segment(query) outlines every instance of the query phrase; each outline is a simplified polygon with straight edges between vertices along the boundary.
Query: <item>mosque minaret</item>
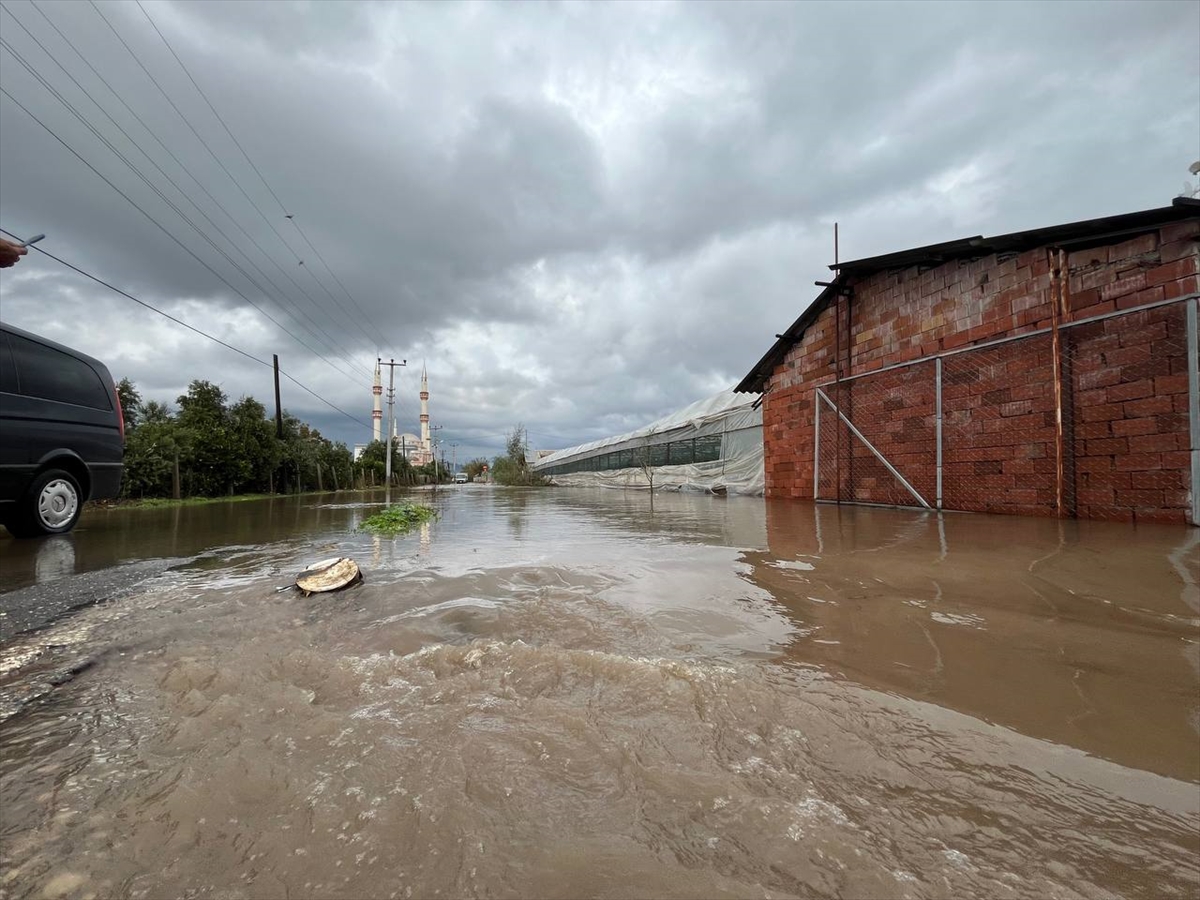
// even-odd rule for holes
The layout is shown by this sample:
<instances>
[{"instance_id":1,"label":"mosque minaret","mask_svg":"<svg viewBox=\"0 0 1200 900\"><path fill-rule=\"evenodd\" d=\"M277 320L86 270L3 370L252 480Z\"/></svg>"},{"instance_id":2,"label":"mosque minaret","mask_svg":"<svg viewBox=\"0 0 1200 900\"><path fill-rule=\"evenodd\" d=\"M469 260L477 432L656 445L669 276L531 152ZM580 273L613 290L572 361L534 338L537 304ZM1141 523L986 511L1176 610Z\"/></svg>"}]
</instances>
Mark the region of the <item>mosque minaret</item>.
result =
<instances>
[{"instance_id":1,"label":"mosque minaret","mask_svg":"<svg viewBox=\"0 0 1200 900\"><path fill-rule=\"evenodd\" d=\"M392 438L396 443L397 449L415 465L425 465L433 459L433 452L428 404L429 395L427 370L423 363L422 369L420 399L421 404L420 421L420 436L404 431L396 418L392 422ZM381 371L381 365L378 361L375 368L373 388L372 439L377 442L383 440L383 391ZM357 460L367 445L357 443L354 448L354 459Z\"/></svg>"},{"instance_id":2,"label":"mosque minaret","mask_svg":"<svg viewBox=\"0 0 1200 900\"><path fill-rule=\"evenodd\" d=\"M430 435L428 400L429 396L426 366L423 363L420 396L421 409L420 416L420 425L421 429L420 436L423 455L427 461L433 459Z\"/></svg>"}]
</instances>

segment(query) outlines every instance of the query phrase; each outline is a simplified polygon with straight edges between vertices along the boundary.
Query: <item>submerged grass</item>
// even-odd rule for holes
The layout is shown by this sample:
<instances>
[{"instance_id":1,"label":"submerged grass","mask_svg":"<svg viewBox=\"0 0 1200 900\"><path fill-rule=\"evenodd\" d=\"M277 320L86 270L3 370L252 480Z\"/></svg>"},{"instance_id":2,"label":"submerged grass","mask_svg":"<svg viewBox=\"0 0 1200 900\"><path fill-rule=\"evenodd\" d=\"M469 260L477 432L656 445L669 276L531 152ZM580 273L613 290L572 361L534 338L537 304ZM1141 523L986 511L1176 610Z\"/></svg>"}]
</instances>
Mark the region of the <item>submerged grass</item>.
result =
<instances>
[{"instance_id":1,"label":"submerged grass","mask_svg":"<svg viewBox=\"0 0 1200 900\"><path fill-rule=\"evenodd\" d=\"M213 497L191 497L178 499L162 498L148 498L133 500L120 500L108 505L115 507L137 509L157 509L181 506L191 506L218 503L240 502L267 499L284 495L258 494L244 494L240 495Z\"/></svg>"},{"instance_id":2,"label":"submerged grass","mask_svg":"<svg viewBox=\"0 0 1200 900\"><path fill-rule=\"evenodd\" d=\"M435 509L423 505L407 502L389 506L363 520L359 529L389 536L408 531L417 525L430 520L436 516Z\"/></svg>"},{"instance_id":3,"label":"submerged grass","mask_svg":"<svg viewBox=\"0 0 1200 900\"><path fill-rule=\"evenodd\" d=\"M99 509L159 509L186 506L193 506L220 503L231 503L275 499L287 499L296 497L335 493L331 491L307 491L298 493L260 493L216 496L212 497L190 497L178 499L164 498L121 498L109 500L88 501L89 507Z\"/></svg>"}]
</instances>

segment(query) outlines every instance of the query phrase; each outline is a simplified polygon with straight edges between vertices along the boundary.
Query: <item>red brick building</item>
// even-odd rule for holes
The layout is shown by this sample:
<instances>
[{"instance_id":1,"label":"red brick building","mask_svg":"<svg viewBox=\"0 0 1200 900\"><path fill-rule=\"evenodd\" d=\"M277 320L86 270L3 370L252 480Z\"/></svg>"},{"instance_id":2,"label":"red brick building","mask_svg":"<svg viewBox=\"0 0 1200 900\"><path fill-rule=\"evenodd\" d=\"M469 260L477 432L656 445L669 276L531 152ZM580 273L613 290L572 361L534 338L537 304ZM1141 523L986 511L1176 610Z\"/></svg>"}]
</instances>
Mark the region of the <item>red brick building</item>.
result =
<instances>
[{"instance_id":1,"label":"red brick building","mask_svg":"<svg viewBox=\"0 0 1200 900\"><path fill-rule=\"evenodd\" d=\"M976 237L838 264L834 278L736 388L763 393L766 496L1006 513L1200 524L1200 398L1197 326L1200 289L1200 200L1178 199L1169 207L994 237Z\"/></svg>"}]
</instances>

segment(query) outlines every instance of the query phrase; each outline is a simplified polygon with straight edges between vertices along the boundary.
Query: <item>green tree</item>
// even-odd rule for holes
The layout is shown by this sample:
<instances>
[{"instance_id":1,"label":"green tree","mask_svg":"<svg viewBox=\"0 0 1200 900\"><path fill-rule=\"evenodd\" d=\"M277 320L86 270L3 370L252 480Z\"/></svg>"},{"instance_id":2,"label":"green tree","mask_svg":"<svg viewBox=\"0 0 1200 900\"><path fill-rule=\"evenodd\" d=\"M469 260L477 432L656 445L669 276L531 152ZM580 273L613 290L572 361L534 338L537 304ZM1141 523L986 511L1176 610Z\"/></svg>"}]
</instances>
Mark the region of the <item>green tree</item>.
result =
<instances>
[{"instance_id":1,"label":"green tree","mask_svg":"<svg viewBox=\"0 0 1200 900\"><path fill-rule=\"evenodd\" d=\"M448 468L441 459L436 459L419 467L416 467L415 472L429 482L439 483L443 483L450 480L451 476Z\"/></svg>"},{"instance_id":2,"label":"green tree","mask_svg":"<svg viewBox=\"0 0 1200 900\"><path fill-rule=\"evenodd\" d=\"M133 383L127 377L123 377L117 385L117 391L121 406L125 433L128 436L136 426L141 410L141 396Z\"/></svg>"},{"instance_id":3,"label":"green tree","mask_svg":"<svg viewBox=\"0 0 1200 900\"><path fill-rule=\"evenodd\" d=\"M404 448L399 438L394 438L393 443L392 466L393 480L396 484L407 485L415 484L418 480L416 470L411 461L404 453Z\"/></svg>"},{"instance_id":4,"label":"green tree","mask_svg":"<svg viewBox=\"0 0 1200 900\"><path fill-rule=\"evenodd\" d=\"M252 397L246 395L229 409L229 421L233 446L238 454L234 491L251 493L268 491L274 489L274 473L281 461L282 449L276 437L273 422L268 419L265 406Z\"/></svg>"},{"instance_id":5,"label":"green tree","mask_svg":"<svg viewBox=\"0 0 1200 900\"><path fill-rule=\"evenodd\" d=\"M176 420L181 431L180 450L185 494L193 496L218 496L231 493L245 474L245 468L238 452L226 406L226 396L219 386L205 380L193 380L189 386L188 391L177 399L180 410Z\"/></svg>"},{"instance_id":6,"label":"green tree","mask_svg":"<svg viewBox=\"0 0 1200 900\"><path fill-rule=\"evenodd\" d=\"M489 464L487 459L481 457L472 460L465 464L464 470L470 479L473 480L481 476L484 470Z\"/></svg>"},{"instance_id":7,"label":"green tree","mask_svg":"<svg viewBox=\"0 0 1200 900\"><path fill-rule=\"evenodd\" d=\"M164 403L157 401L147 401L140 407L140 418L143 423L148 423L155 422L160 423L168 421L172 418L172 413L169 407Z\"/></svg>"},{"instance_id":8,"label":"green tree","mask_svg":"<svg viewBox=\"0 0 1200 900\"><path fill-rule=\"evenodd\" d=\"M506 442L506 455L495 458L492 469L492 477L495 482L502 485L521 486L544 485L546 480L532 471L527 464L527 446L525 438L525 430L519 423L510 434Z\"/></svg>"},{"instance_id":9,"label":"green tree","mask_svg":"<svg viewBox=\"0 0 1200 900\"><path fill-rule=\"evenodd\" d=\"M365 484L382 485L384 482L386 445L381 441L371 441L363 450L355 464L357 474Z\"/></svg>"},{"instance_id":10,"label":"green tree","mask_svg":"<svg viewBox=\"0 0 1200 900\"><path fill-rule=\"evenodd\" d=\"M323 487L327 490L333 489L338 490L351 486L353 477L352 468L352 452L342 442L332 442L323 439L319 453L319 461L325 474Z\"/></svg>"},{"instance_id":11,"label":"green tree","mask_svg":"<svg viewBox=\"0 0 1200 900\"><path fill-rule=\"evenodd\" d=\"M306 478L316 483L315 453L309 442L310 429L295 416L285 410L282 415L283 432L277 489L286 492L299 492L305 490Z\"/></svg>"},{"instance_id":12,"label":"green tree","mask_svg":"<svg viewBox=\"0 0 1200 900\"><path fill-rule=\"evenodd\" d=\"M139 498L172 496L176 460L179 453L182 434L176 422L169 416L156 416L152 419L143 420L126 438L122 488L124 496Z\"/></svg>"},{"instance_id":13,"label":"green tree","mask_svg":"<svg viewBox=\"0 0 1200 900\"><path fill-rule=\"evenodd\" d=\"M276 437L274 422L260 402L246 395L230 407L220 386L204 380L192 380L186 393L178 398L178 414L159 401L142 401L133 383L124 378L118 386L127 418L127 431L123 496L139 498L175 496L177 478L180 496L219 496L224 494L347 488L353 486L355 470L351 452L344 444L332 442L293 415L284 413L284 440ZM396 459L394 464L402 475L408 462ZM377 454L382 464L382 443Z\"/></svg>"},{"instance_id":14,"label":"green tree","mask_svg":"<svg viewBox=\"0 0 1200 900\"><path fill-rule=\"evenodd\" d=\"M385 457L386 445L383 441L373 441L365 447L356 464L356 472L368 482L381 486L385 484L386 461ZM431 477L431 472L427 472L427 467L414 467L409 459L403 455L401 441L397 438L393 442L392 465L393 483L399 485L416 484L420 475L427 474Z\"/></svg>"}]
</instances>

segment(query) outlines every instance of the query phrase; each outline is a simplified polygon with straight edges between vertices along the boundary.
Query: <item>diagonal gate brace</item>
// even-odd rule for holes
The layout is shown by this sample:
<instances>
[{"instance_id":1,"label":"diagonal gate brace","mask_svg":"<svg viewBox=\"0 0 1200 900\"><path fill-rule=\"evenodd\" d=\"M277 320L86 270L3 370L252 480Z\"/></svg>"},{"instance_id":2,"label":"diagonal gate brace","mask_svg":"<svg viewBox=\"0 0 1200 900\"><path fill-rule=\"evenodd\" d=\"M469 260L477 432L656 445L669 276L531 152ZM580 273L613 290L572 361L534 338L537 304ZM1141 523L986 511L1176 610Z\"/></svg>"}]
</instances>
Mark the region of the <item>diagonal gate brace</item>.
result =
<instances>
[{"instance_id":1,"label":"diagonal gate brace","mask_svg":"<svg viewBox=\"0 0 1200 900\"><path fill-rule=\"evenodd\" d=\"M932 510L931 506L924 498L908 481L860 431L829 397L824 392L821 388L816 388L815 392L818 399L818 410L820 401L824 401L837 415L859 441L869 450L918 502L923 508Z\"/></svg>"}]
</instances>

